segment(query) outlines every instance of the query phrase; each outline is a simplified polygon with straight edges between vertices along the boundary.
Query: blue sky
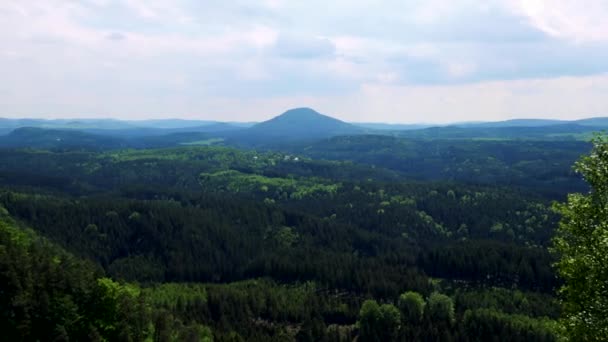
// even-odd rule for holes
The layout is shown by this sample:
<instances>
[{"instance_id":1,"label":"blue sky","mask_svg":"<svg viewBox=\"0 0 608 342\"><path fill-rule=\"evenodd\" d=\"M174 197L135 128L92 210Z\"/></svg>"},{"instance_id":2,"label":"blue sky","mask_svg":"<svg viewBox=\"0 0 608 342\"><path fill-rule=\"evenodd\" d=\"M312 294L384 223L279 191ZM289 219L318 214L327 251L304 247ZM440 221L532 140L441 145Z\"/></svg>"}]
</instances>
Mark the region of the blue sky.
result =
<instances>
[{"instance_id":1,"label":"blue sky","mask_svg":"<svg viewBox=\"0 0 608 342\"><path fill-rule=\"evenodd\" d=\"M261 121L293 107L307 106L347 121L422 122L445 122L535 117L568 119L608 115L608 0L359 0L305 1L269 0L246 1L160 0L29 0L0 2L0 117L108 117L132 119L177 117L237 121Z\"/></svg>"}]
</instances>

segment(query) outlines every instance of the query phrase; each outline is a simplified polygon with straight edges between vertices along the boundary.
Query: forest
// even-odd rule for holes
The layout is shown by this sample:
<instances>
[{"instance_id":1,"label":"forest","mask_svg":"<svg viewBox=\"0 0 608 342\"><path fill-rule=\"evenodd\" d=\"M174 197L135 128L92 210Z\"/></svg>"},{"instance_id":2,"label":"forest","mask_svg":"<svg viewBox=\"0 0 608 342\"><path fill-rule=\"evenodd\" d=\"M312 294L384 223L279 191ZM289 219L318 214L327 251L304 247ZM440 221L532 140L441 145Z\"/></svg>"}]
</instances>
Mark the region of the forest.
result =
<instances>
[{"instance_id":1,"label":"forest","mask_svg":"<svg viewBox=\"0 0 608 342\"><path fill-rule=\"evenodd\" d=\"M312 142L267 143L258 149L242 147L242 143L176 144L163 138L150 139L161 145L129 146L90 142L67 145L6 146L0 149L0 328L7 339L30 341L354 341L563 341L569 330L562 324L565 311L558 289L565 283L555 267L554 236L562 215L554 203L565 201L570 192L589 192L589 185L571 166L593 148L591 143L573 140L503 139L498 140L434 138L418 133L422 136L361 135L328 137Z\"/></svg>"}]
</instances>

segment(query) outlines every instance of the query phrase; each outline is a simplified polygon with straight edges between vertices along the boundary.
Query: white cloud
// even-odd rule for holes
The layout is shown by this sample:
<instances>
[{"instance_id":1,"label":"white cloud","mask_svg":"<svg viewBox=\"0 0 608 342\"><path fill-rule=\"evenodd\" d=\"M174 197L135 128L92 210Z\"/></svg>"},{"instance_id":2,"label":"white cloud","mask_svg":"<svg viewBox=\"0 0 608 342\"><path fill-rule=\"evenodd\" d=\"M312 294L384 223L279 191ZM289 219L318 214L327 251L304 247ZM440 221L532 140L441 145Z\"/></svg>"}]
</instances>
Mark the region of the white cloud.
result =
<instances>
[{"instance_id":1,"label":"white cloud","mask_svg":"<svg viewBox=\"0 0 608 342\"><path fill-rule=\"evenodd\" d=\"M189 23L193 21L193 17L184 11L180 6L181 0L172 1L156 0L123 0L125 5L140 17L145 19L159 21L175 21L181 23ZM120 1L108 1L100 5L107 6L113 3L120 3Z\"/></svg>"},{"instance_id":2,"label":"white cloud","mask_svg":"<svg viewBox=\"0 0 608 342\"><path fill-rule=\"evenodd\" d=\"M468 62L448 62L446 67L450 76L457 78L468 76L476 70L476 65L472 63Z\"/></svg>"},{"instance_id":3,"label":"white cloud","mask_svg":"<svg viewBox=\"0 0 608 342\"><path fill-rule=\"evenodd\" d=\"M584 6L568 0L487 0L388 0L332 1L238 0L227 2L206 2L190 0L32 0L0 2L0 71L4 81L0 88L0 115L90 115L136 117L209 113L225 118L248 120L277 113L291 106L319 106L323 111L352 119L405 121L467 119L546 114L536 109L547 108L547 115L586 115L605 110L599 98L608 70L608 7L603 0L587 0Z\"/></svg>"},{"instance_id":4,"label":"white cloud","mask_svg":"<svg viewBox=\"0 0 608 342\"><path fill-rule=\"evenodd\" d=\"M608 2L603 0L519 0L515 2L515 9L528 17L532 24L540 29L553 36L580 42L601 41L608 41Z\"/></svg>"},{"instance_id":5,"label":"white cloud","mask_svg":"<svg viewBox=\"0 0 608 342\"><path fill-rule=\"evenodd\" d=\"M282 33L276 42L275 50L278 55L290 58L319 58L332 57L335 52L335 47L332 41L326 38L321 37L309 36L298 34L288 34Z\"/></svg>"},{"instance_id":6,"label":"white cloud","mask_svg":"<svg viewBox=\"0 0 608 342\"><path fill-rule=\"evenodd\" d=\"M439 123L478 120L501 120L513 118L547 118L570 119L606 115L608 108L605 95L608 91L608 75L593 76L546 79L480 82L481 83L440 86L403 86L375 83L365 84L357 91L349 94L312 96L304 95L263 98L254 97L250 98L200 95L195 97L180 93L167 93L162 96L139 96L138 91L122 88L103 94L112 100L99 105L91 105L99 100L97 95L75 86L68 92L55 93L53 97L40 97L34 108L30 98L17 94L0 102L3 107L24 108L26 110L13 112L14 116L30 116L34 112L46 117L58 115L51 108L58 105L69 109L72 116L105 117L128 111L132 118L159 118L177 115L188 118L232 120L265 120L289 108L305 105L310 106L320 111L348 121L420 122Z\"/></svg>"},{"instance_id":7,"label":"white cloud","mask_svg":"<svg viewBox=\"0 0 608 342\"><path fill-rule=\"evenodd\" d=\"M441 86L389 86L367 85L363 87L360 96L368 99L368 111L377 110L391 114L390 121L401 122L447 122L477 120L500 120L519 117L538 118L568 118L604 115L608 112L608 104L604 99L604 93L608 88L608 75L582 77L567 77L547 79L481 82L472 84ZM363 118L367 114L360 113Z\"/></svg>"}]
</instances>

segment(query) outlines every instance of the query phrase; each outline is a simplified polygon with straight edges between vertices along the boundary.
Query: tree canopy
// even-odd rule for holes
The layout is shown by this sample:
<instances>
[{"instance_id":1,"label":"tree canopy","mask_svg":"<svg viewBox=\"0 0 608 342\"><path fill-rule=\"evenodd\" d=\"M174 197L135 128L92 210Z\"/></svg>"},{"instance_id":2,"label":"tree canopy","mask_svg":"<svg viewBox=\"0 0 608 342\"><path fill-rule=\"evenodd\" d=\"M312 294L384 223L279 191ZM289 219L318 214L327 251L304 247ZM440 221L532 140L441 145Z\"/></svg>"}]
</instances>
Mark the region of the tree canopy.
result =
<instances>
[{"instance_id":1,"label":"tree canopy","mask_svg":"<svg viewBox=\"0 0 608 342\"><path fill-rule=\"evenodd\" d=\"M606 341L608 337L608 173L608 138L599 136L593 140L593 148L590 154L581 158L575 168L589 184L591 188L587 194L570 194L566 203L555 206L562 216L554 241L554 249L560 258L557 264L558 273L566 281L560 291L564 301L564 320L567 333L572 341Z\"/></svg>"}]
</instances>

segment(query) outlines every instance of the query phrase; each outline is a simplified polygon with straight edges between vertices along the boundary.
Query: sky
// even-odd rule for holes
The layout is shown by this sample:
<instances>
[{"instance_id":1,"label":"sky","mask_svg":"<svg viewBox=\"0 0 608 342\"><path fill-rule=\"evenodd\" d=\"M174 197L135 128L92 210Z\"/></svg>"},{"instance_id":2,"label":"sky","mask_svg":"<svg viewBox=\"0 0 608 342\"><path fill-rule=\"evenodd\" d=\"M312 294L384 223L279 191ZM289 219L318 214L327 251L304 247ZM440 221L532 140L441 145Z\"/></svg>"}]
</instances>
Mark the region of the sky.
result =
<instances>
[{"instance_id":1,"label":"sky","mask_svg":"<svg viewBox=\"0 0 608 342\"><path fill-rule=\"evenodd\" d=\"M261 121L294 107L309 107L343 120L358 122L437 123L464 121L492 121L516 118L573 119L608 115L608 0L347 0L229 0L1 0L0 5L0 117L61 118L117 118L124 119L179 118L228 121Z\"/></svg>"}]
</instances>

